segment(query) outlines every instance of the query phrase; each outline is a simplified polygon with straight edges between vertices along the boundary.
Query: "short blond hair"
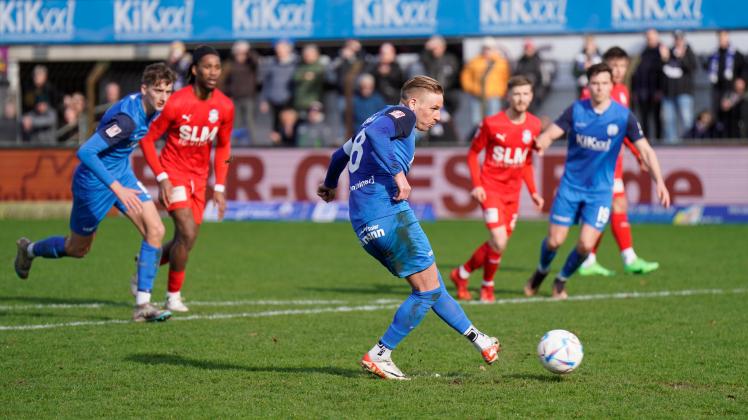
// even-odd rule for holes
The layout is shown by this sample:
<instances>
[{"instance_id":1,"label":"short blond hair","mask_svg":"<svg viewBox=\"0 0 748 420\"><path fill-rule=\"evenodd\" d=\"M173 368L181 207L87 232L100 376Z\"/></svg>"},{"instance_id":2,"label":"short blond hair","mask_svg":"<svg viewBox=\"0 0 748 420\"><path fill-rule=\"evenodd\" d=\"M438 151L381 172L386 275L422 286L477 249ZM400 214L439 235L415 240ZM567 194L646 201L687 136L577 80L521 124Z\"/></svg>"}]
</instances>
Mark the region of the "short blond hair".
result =
<instances>
[{"instance_id":1,"label":"short blond hair","mask_svg":"<svg viewBox=\"0 0 748 420\"><path fill-rule=\"evenodd\" d=\"M401 100L407 100L411 98L416 90L426 90L426 91L438 94L443 95L444 91L442 87L437 80L427 76L420 75L413 77L405 82L401 90Z\"/></svg>"}]
</instances>

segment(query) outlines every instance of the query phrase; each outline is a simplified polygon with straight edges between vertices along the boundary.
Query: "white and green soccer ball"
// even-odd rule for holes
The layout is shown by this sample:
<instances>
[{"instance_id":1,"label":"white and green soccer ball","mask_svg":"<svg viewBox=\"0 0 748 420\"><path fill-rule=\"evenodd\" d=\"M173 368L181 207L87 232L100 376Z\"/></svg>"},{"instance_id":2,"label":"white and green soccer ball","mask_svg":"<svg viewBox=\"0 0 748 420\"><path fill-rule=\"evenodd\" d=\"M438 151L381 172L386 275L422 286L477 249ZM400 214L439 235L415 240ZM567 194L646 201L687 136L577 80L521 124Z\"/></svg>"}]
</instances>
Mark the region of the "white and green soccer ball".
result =
<instances>
[{"instance_id":1,"label":"white and green soccer ball","mask_svg":"<svg viewBox=\"0 0 748 420\"><path fill-rule=\"evenodd\" d=\"M541 339L537 348L537 353L540 361L543 366L552 373L561 374L569 373L576 369L581 364L584 354L583 347L578 337L569 331L557 329L547 332Z\"/></svg>"}]
</instances>

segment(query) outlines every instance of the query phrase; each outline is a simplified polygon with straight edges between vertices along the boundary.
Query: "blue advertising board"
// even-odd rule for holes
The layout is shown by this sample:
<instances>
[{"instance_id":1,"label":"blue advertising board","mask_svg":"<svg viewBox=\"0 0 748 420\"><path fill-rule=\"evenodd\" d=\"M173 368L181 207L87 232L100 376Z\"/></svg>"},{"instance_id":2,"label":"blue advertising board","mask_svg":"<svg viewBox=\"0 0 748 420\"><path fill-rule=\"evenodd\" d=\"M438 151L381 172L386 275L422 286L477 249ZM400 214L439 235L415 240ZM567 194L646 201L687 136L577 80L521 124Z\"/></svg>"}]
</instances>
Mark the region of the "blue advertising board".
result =
<instances>
[{"instance_id":1,"label":"blue advertising board","mask_svg":"<svg viewBox=\"0 0 748 420\"><path fill-rule=\"evenodd\" d=\"M297 39L318 39L426 37L435 34L450 36L516 35L641 31L648 28L700 30L748 28L748 2L742 0L290 0L0 0L0 44L158 42L178 39L191 42L230 41L237 39L270 40L289 37Z\"/></svg>"}]
</instances>

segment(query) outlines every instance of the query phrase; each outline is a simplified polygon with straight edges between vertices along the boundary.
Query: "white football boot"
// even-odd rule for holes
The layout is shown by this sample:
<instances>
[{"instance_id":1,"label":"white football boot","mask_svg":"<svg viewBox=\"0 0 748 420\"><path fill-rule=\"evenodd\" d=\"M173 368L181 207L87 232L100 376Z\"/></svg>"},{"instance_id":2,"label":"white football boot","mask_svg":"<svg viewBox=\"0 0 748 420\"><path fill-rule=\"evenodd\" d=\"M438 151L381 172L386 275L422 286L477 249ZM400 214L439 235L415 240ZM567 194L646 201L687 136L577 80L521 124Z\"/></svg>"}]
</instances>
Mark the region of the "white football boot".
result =
<instances>
[{"instance_id":1,"label":"white football boot","mask_svg":"<svg viewBox=\"0 0 748 420\"><path fill-rule=\"evenodd\" d=\"M171 296L167 294L166 301L164 307L168 310L174 312L188 312L189 309L183 302L181 295L171 295Z\"/></svg>"},{"instance_id":2,"label":"white football boot","mask_svg":"<svg viewBox=\"0 0 748 420\"><path fill-rule=\"evenodd\" d=\"M390 358L372 358L367 351L361 359L360 364L363 368L365 370L381 378L391 380L409 380L410 378L405 375L394 363Z\"/></svg>"}]
</instances>

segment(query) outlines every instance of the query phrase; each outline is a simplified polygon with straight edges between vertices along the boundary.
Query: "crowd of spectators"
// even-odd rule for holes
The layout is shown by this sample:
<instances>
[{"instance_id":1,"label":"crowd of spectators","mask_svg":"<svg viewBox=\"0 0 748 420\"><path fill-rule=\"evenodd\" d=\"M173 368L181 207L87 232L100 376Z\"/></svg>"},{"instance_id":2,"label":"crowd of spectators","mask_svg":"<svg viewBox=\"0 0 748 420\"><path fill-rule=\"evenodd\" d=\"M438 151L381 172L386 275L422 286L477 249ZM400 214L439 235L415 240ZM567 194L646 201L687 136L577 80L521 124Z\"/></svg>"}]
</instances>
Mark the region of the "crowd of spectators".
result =
<instances>
[{"instance_id":1,"label":"crowd of spectators","mask_svg":"<svg viewBox=\"0 0 748 420\"><path fill-rule=\"evenodd\" d=\"M481 39L479 54L462 60L451 50L443 37L433 36L418 50L403 54L391 43L382 43L376 51L366 52L358 40L347 40L336 53L325 55L313 42L298 46L288 39L279 39L272 46L272 55L260 55L247 40L234 42L225 61L219 87L235 101L236 113L233 140L236 145L270 144L287 147L325 147L340 144L370 115L386 105L398 103L402 83L413 75L424 74L436 78L446 90L441 123L433 127L427 135L433 141L454 141L458 139L454 118L460 108L473 128L485 116L501 111L508 80L514 74L524 74L534 82L535 98L531 111L537 112L551 91L555 68L543 59L543 49L531 39L524 40L518 60L512 62L510 53L493 37ZM705 57L696 57L683 31L674 31L672 44L665 44L656 30L648 30L644 50L628 52L633 58L630 68L631 105L649 138L675 144L685 138L746 138L748 133L742 114L748 111L744 98L748 70L743 55L732 45L727 31L718 31L716 51ZM87 98L80 92L61 94L49 81L45 65L35 65L30 84L23 88L20 102L12 95L4 96L0 125L5 137L18 138L24 143L41 145L76 144L87 131ZM572 72L579 92L586 84L585 69L601 61L601 53L593 36L585 36L580 53L573 58ZM188 83L191 57L184 43L173 42L164 61L179 74L175 89ZM117 81L108 81L100 86L98 98L90 98L94 117L99 116L123 94ZM707 109L694 110L695 74L705 71L711 86L711 106ZM259 133L258 118L269 120L269 132Z\"/></svg>"}]
</instances>

